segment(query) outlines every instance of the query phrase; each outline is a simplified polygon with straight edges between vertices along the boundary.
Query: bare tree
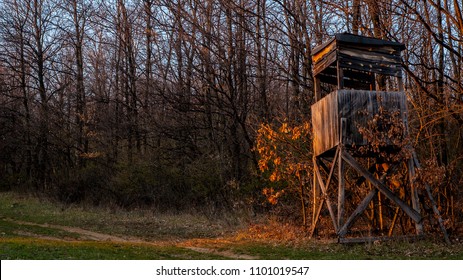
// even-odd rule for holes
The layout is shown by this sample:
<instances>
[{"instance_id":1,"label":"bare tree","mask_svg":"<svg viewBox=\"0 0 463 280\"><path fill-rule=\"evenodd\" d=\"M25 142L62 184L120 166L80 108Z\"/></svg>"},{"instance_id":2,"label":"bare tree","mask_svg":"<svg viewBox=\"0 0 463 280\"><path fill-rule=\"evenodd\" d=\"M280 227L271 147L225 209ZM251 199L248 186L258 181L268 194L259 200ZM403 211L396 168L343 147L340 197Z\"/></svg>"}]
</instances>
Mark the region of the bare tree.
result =
<instances>
[{"instance_id":1,"label":"bare tree","mask_svg":"<svg viewBox=\"0 0 463 280\"><path fill-rule=\"evenodd\" d=\"M17 91L22 101L24 120L24 150L25 172L28 179L31 179L32 171L32 138L31 101L30 90L28 82L30 73L30 67L27 49L27 43L30 38L26 31L29 20L30 12L26 5L22 5L16 1L5 1L2 6L1 21L0 25L2 30L1 35L3 43L1 49L1 61L8 66L10 75L7 74L6 67L2 74L5 84L7 80L13 81L13 86L10 86L11 94ZM6 87L1 94L6 94Z\"/></svg>"}]
</instances>

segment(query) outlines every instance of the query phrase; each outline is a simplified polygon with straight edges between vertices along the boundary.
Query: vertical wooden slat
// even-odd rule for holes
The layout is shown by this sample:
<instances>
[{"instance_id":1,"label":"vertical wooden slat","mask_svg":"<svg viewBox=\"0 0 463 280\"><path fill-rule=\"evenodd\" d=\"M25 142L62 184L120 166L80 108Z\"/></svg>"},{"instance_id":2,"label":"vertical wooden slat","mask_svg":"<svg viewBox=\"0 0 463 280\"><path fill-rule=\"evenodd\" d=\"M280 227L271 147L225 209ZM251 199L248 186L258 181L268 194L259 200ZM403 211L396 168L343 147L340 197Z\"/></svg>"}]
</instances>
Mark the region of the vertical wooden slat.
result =
<instances>
[{"instance_id":1,"label":"vertical wooden slat","mask_svg":"<svg viewBox=\"0 0 463 280\"><path fill-rule=\"evenodd\" d=\"M399 92L403 92L404 90L403 80L402 77L397 77L398 88Z\"/></svg>"},{"instance_id":2,"label":"vertical wooden slat","mask_svg":"<svg viewBox=\"0 0 463 280\"><path fill-rule=\"evenodd\" d=\"M315 102L318 102L321 98L321 88L320 79L318 75L314 77L314 92Z\"/></svg>"},{"instance_id":3,"label":"vertical wooden slat","mask_svg":"<svg viewBox=\"0 0 463 280\"><path fill-rule=\"evenodd\" d=\"M337 65L337 89L340 90L344 88L344 77L343 68L341 66L340 61L338 56Z\"/></svg>"},{"instance_id":4,"label":"vertical wooden slat","mask_svg":"<svg viewBox=\"0 0 463 280\"><path fill-rule=\"evenodd\" d=\"M375 73L370 73L371 78L370 79L370 91L374 90L376 86L374 85L376 84Z\"/></svg>"}]
</instances>

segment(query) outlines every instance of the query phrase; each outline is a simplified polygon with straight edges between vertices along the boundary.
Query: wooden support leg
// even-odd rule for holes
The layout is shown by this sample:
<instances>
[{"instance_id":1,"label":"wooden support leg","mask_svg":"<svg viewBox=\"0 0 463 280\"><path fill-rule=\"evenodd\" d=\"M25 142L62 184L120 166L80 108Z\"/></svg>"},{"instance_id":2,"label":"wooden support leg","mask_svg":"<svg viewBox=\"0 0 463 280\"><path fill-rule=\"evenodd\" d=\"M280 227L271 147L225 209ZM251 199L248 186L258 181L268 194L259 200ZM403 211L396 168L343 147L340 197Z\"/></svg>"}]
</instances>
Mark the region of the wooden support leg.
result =
<instances>
[{"instance_id":1,"label":"wooden support leg","mask_svg":"<svg viewBox=\"0 0 463 280\"><path fill-rule=\"evenodd\" d=\"M305 203L304 195L305 197L304 190L304 186L302 183L300 186L300 191L301 205L301 209L303 220L303 226L307 226L307 217Z\"/></svg>"},{"instance_id":2,"label":"wooden support leg","mask_svg":"<svg viewBox=\"0 0 463 280\"><path fill-rule=\"evenodd\" d=\"M334 212L332 206L331 201L328 195L327 190L321 176L317 161L316 159L314 162L314 169L316 174L317 180L320 186L320 188L322 191L323 195L325 198L325 202L329 211L336 233L338 230L337 224Z\"/></svg>"},{"instance_id":3,"label":"wooden support leg","mask_svg":"<svg viewBox=\"0 0 463 280\"><path fill-rule=\"evenodd\" d=\"M314 88L315 102L319 101L321 98L321 89L320 80L318 76L314 76Z\"/></svg>"},{"instance_id":4,"label":"wooden support leg","mask_svg":"<svg viewBox=\"0 0 463 280\"><path fill-rule=\"evenodd\" d=\"M319 190L318 192L319 187L318 184L317 175L314 171L313 184L313 188L312 192L313 198L313 203L312 228L312 233L315 229L316 223L316 216L318 201L318 196ZM313 161L315 165L315 157L313 160Z\"/></svg>"},{"instance_id":5,"label":"wooden support leg","mask_svg":"<svg viewBox=\"0 0 463 280\"><path fill-rule=\"evenodd\" d=\"M344 214L345 188L344 166L344 162L342 157L338 155L338 213L337 221L338 225L339 229L343 223ZM338 148L337 150L338 154L342 154L344 151L343 140L346 135L347 122L346 118L341 118L340 121L340 132L341 130Z\"/></svg>"},{"instance_id":6,"label":"wooden support leg","mask_svg":"<svg viewBox=\"0 0 463 280\"><path fill-rule=\"evenodd\" d=\"M338 159L338 212L337 210L338 215L337 218L338 228L340 228L343 223L344 211L345 192L345 188L344 167L344 162L341 156ZM340 148L341 153L342 152L342 148Z\"/></svg>"},{"instance_id":7,"label":"wooden support leg","mask_svg":"<svg viewBox=\"0 0 463 280\"><path fill-rule=\"evenodd\" d=\"M429 185L430 184L425 183L425 188L432 205L433 211L435 215L436 215L438 220L439 226L444 236L445 241L449 246L451 243L448 234L445 227L443 223L443 220L438 209L435 201L432 195L431 189ZM416 155L414 151L413 153L413 159L414 163L417 168L420 168L420 164Z\"/></svg>"},{"instance_id":8,"label":"wooden support leg","mask_svg":"<svg viewBox=\"0 0 463 280\"><path fill-rule=\"evenodd\" d=\"M400 207L396 207L392 221L388 232L388 236L391 237L393 233L397 220L399 216L399 213Z\"/></svg>"},{"instance_id":9,"label":"wooden support leg","mask_svg":"<svg viewBox=\"0 0 463 280\"><path fill-rule=\"evenodd\" d=\"M400 212L399 214L400 207L396 207L393 218L388 231L388 236L391 237L394 231L396 225L399 218ZM405 199L405 192L401 192L401 196L400 197L402 200Z\"/></svg>"},{"instance_id":10,"label":"wooden support leg","mask_svg":"<svg viewBox=\"0 0 463 280\"><path fill-rule=\"evenodd\" d=\"M336 151L331 169L329 170L328 177L323 193L323 196L320 201L321 202L317 202L318 198L317 194L315 191L315 186L319 191L318 187L320 186L318 175L319 177L321 175L319 171L319 166L323 162L315 157L314 158L314 170L316 167L317 172L314 172L314 204L313 208L312 227L310 235L310 239L312 237L315 231L323 205L326 201L329 210L331 207L331 203L324 198L328 198L327 192L334 174L335 166L336 159L338 158L340 153L339 147ZM327 168L327 167L323 165L323 168ZM317 207L318 204L318 209Z\"/></svg>"},{"instance_id":11,"label":"wooden support leg","mask_svg":"<svg viewBox=\"0 0 463 280\"><path fill-rule=\"evenodd\" d=\"M377 196L378 200L378 207L377 216L379 224L379 227L382 232L383 229L383 225L384 227L383 220L383 207L382 196L380 192L379 192Z\"/></svg>"},{"instance_id":12,"label":"wooden support leg","mask_svg":"<svg viewBox=\"0 0 463 280\"><path fill-rule=\"evenodd\" d=\"M411 197L412 205L413 209L419 213L420 213L420 206L417 187L415 183L415 178L416 174L415 171L413 158L412 158L408 161L409 177L411 188ZM415 224L417 236L423 234L423 226L422 222L419 222Z\"/></svg>"}]
</instances>

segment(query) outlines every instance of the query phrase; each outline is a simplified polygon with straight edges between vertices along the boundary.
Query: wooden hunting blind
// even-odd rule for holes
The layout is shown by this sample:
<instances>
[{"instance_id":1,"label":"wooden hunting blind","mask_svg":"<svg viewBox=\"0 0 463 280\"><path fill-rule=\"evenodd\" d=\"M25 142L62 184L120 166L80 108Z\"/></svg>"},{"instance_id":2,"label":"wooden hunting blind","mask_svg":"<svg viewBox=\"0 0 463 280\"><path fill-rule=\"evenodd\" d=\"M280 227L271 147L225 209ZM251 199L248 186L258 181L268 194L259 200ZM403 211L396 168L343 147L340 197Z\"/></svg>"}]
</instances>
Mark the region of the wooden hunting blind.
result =
<instances>
[{"instance_id":1,"label":"wooden hunting blind","mask_svg":"<svg viewBox=\"0 0 463 280\"><path fill-rule=\"evenodd\" d=\"M395 42L344 33L340 34L336 34L332 39L313 49L313 74L315 78L324 83L326 83L338 85L338 89L346 87L350 88L371 90L374 89L375 79L373 74L379 74L396 77L400 79L402 77L401 56L401 51L405 49L404 44ZM318 88L314 95L320 99Z\"/></svg>"},{"instance_id":2,"label":"wooden hunting blind","mask_svg":"<svg viewBox=\"0 0 463 280\"><path fill-rule=\"evenodd\" d=\"M363 216L371 235L372 227L381 235L391 236L398 230L396 225L406 219L415 225L414 229L418 235L423 233L422 216L415 179L415 169L419 164L410 145L404 146L408 130L406 98L402 82L401 52L405 49L405 44L345 33L336 35L329 41L313 49L312 54L315 102L312 106L314 164L313 211L311 236L315 231L320 217L325 207L330 217L336 234L340 241L346 240L357 220ZM404 148L408 148L412 157L397 157L391 162L384 158L384 154L394 156ZM382 140L379 148L369 133L368 129L373 130ZM387 180L400 175L405 178L400 184ZM433 203L432 195L427 185L428 198ZM440 218L437 208L433 207L435 214ZM391 126L400 126L401 130L395 129ZM402 225L402 234L407 233ZM395 117L394 122L386 120ZM441 222L441 228L447 237ZM362 198L354 200L354 196ZM336 182L337 188L332 187ZM333 89L330 93L327 89Z\"/></svg>"}]
</instances>

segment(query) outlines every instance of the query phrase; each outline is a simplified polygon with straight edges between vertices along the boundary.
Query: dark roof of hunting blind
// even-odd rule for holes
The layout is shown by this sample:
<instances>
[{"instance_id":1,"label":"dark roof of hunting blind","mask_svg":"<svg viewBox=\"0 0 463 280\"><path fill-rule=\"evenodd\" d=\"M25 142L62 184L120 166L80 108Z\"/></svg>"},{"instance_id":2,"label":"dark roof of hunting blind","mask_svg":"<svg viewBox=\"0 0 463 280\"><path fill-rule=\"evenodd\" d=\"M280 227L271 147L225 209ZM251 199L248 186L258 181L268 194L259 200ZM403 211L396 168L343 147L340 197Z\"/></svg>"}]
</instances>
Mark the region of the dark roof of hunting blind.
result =
<instances>
[{"instance_id":1,"label":"dark roof of hunting blind","mask_svg":"<svg viewBox=\"0 0 463 280\"><path fill-rule=\"evenodd\" d=\"M398 77L401 77L401 59L400 55L401 51L405 49L405 45L401 43L346 33L340 33L335 35L332 39L314 48L312 52L312 58L314 67L313 74L319 77L322 82L336 84L337 65L344 70L344 78L352 80L352 82L360 82L371 79L371 73L374 73Z\"/></svg>"}]
</instances>

